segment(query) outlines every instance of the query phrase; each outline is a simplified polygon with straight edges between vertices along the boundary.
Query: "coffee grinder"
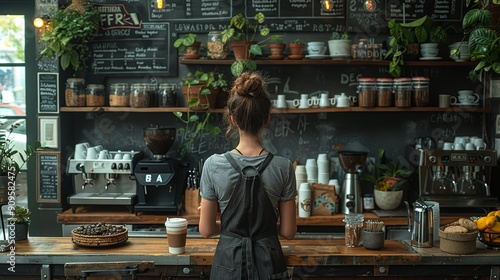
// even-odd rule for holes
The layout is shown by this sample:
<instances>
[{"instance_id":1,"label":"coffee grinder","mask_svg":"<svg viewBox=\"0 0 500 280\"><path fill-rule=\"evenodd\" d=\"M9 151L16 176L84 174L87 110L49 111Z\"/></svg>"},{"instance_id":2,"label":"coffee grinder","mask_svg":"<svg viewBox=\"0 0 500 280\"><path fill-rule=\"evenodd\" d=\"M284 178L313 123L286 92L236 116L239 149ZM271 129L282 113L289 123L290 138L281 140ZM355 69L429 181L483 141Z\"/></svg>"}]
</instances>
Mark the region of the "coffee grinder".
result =
<instances>
[{"instance_id":1,"label":"coffee grinder","mask_svg":"<svg viewBox=\"0 0 500 280\"><path fill-rule=\"evenodd\" d=\"M345 174L340 197L342 205L341 204L342 213L347 214L358 213L362 213L363 209L362 204L362 197L360 179L360 172L366 162L367 152L353 151L338 151L340 164Z\"/></svg>"},{"instance_id":2,"label":"coffee grinder","mask_svg":"<svg viewBox=\"0 0 500 280\"><path fill-rule=\"evenodd\" d=\"M187 174L189 164L172 158L168 158L166 154L173 144L176 136L176 129L164 127L148 127L143 130L144 139L148 148L153 154L153 158L140 160L137 164L135 168L134 174L136 178L136 182L138 201L134 208L134 212L174 212L179 214L182 200L186 186Z\"/></svg>"}]
</instances>

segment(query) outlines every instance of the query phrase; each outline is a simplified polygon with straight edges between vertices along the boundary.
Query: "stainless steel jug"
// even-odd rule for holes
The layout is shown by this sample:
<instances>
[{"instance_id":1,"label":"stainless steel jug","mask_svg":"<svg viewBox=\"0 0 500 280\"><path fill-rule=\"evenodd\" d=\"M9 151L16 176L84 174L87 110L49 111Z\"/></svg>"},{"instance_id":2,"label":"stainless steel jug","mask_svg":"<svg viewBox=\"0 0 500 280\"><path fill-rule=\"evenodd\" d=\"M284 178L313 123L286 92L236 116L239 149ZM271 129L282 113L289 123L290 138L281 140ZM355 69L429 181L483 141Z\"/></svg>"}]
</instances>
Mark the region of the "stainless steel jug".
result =
<instances>
[{"instance_id":1,"label":"stainless steel jug","mask_svg":"<svg viewBox=\"0 0 500 280\"><path fill-rule=\"evenodd\" d=\"M411 235L411 246L422 248L433 247L433 214L432 205L428 205L423 201L416 200L413 204L413 224L411 221L411 216L409 204L406 200L405 203L407 208L408 216L408 230Z\"/></svg>"}]
</instances>

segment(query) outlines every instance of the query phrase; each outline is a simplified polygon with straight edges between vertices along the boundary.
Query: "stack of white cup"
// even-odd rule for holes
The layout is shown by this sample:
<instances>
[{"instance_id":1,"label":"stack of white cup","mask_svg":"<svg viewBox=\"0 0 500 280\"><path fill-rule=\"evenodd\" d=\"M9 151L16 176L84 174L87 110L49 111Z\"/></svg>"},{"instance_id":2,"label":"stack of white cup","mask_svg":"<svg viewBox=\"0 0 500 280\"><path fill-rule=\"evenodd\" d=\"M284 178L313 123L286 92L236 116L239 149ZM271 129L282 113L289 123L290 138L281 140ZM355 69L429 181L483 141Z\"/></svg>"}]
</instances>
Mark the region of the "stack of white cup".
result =
<instances>
[{"instance_id":1,"label":"stack of white cup","mask_svg":"<svg viewBox=\"0 0 500 280\"><path fill-rule=\"evenodd\" d=\"M318 157L317 161L318 173L317 180L319 184L328 184L329 178L330 177L329 170L329 161L327 157L327 154L319 154Z\"/></svg>"},{"instance_id":2,"label":"stack of white cup","mask_svg":"<svg viewBox=\"0 0 500 280\"><path fill-rule=\"evenodd\" d=\"M316 159L307 159L306 162L305 169L306 167L307 179L308 183L318 183L318 167L316 161Z\"/></svg>"},{"instance_id":3,"label":"stack of white cup","mask_svg":"<svg viewBox=\"0 0 500 280\"><path fill-rule=\"evenodd\" d=\"M304 165L297 165L295 169L296 185L297 191L299 188L301 183L307 183L307 176L306 169Z\"/></svg>"},{"instance_id":4,"label":"stack of white cup","mask_svg":"<svg viewBox=\"0 0 500 280\"><path fill-rule=\"evenodd\" d=\"M336 196L340 196L341 188L340 184L338 180L339 179L330 179L328 183L328 185L334 186Z\"/></svg>"}]
</instances>

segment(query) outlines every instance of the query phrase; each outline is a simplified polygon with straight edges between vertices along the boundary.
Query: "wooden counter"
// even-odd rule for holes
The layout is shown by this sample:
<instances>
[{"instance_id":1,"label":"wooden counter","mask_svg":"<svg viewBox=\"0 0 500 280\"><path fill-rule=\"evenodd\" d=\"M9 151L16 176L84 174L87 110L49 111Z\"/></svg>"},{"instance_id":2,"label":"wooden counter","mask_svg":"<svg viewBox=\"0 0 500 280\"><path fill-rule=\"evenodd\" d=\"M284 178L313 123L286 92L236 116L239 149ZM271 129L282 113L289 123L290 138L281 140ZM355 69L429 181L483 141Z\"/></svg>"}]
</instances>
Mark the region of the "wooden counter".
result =
<instances>
[{"instance_id":1,"label":"wooden counter","mask_svg":"<svg viewBox=\"0 0 500 280\"><path fill-rule=\"evenodd\" d=\"M76 212L72 213L71 209L65 211L57 216L57 222L61 224L86 224L95 223L103 221L114 224L137 224L160 225L164 224L166 217L176 216L173 214L166 214L150 212L151 213L144 213L140 212L136 214L127 212L119 208L102 208L91 206L93 207L81 207L77 208ZM346 225L342 221L344 214L337 214L332 216L313 216L306 218L301 218L297 217L297 226L342 226ZM390 226L405 226L409 224L406 216L394 217L386 217L380 218L372 212L365 213L365 220L372 219L376 219L384 221L385 225ZM442 225L455 221L464 216L441 216L440 221ZM186 215L181 217L187 218L190 225L197 225L199 222L199 215Z\"/></svg>"},{"instance_id":2,"label":"wooden counter","mask_svg":"<svg viewBox=\"0 0 500 280\"><path fill-rule=\"evenodd\" d=\"M362 247L352 248L345 247L344 240L335 240L320 239L316 240L281 240L288 264L293 270L295 275L342 275L346 273L353 276L359 274L366 276L393 276L398 279L404 276L441 275L438 279L446 279L442 275L454 275L457 280L460 275L479 276L475 279L485 279L497 271L500 263L500 251L485 248L481 243L477 243L478 249L477 253L469 255L454 255L440 252L438 245L433 248L413 248L405 241L386 240L385 247L381 250L367 250ZM64 264L78 264L82 262L93 264L113 262L153 262L156 269L149 274L159 273L165 277L169 273L177 274L169 276L191 276L199 278L207 273L212 262L217 239L205 239L187 238L186 253L179 255L168 254L167 238L130 238L124 243L118 246L101 248L81 247L72 243L70 237L31 237L27 240L16 242L15 250L0 255L0 275L11 275L8 270L9 264L13 259L16 269L16 275L22 275L24 266L32 274L36 266L47 266L53 270L52 275L63 274ZM159 277L146 279L164 279Z\"/></svg>"}]
</instances>

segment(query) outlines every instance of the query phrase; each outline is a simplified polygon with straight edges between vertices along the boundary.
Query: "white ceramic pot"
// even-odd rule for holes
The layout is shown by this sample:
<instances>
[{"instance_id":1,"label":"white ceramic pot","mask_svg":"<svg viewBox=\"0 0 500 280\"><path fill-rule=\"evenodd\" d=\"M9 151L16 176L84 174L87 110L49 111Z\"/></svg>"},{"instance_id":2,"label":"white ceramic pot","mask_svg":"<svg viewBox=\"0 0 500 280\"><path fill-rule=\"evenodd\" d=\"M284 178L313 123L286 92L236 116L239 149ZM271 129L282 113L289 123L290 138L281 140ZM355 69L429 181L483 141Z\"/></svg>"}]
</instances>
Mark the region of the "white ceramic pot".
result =
<instances>
[{"instance_id":1,"label":"white ceramic pot","mask_svg":"<svg viewBox=\"0 0 500 280\"><path fill-rule=\"evenodd\" d=\"M332 58L336 58L343 59L351 58L351 54L350 50L352 42L352 40L330 40L328 41L329 53Z\"/></svg>"},{"instance_id":2,"label":"white ceramic pot","mask_svg":"<svg viewBox=\"0 0 500 280\"><path fill-rule=\"evenodd\" d=\"M384 191L374 190L374 197L375 203L380 209L385 210L393 210L399 207L400 206L403 196L403 190L393 191Z\"/></svg>"}]
</instances>

